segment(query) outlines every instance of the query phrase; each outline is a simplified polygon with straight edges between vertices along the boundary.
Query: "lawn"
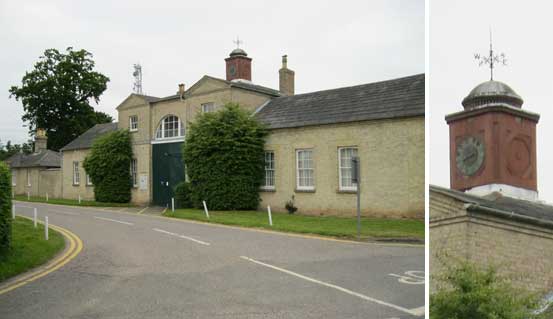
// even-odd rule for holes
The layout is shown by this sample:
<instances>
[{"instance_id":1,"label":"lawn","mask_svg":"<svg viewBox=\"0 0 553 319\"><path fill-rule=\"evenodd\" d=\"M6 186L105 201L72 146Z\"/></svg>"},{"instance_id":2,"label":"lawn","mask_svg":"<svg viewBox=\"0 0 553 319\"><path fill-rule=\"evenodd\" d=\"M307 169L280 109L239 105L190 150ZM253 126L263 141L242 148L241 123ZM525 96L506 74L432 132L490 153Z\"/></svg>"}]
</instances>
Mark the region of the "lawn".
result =
<instances>
[{"instance_id":1,"label":"lawn","mask_svg":"<svg viewBox=\"0 0 553 319\"><path fill-rule=\"evenodd\" d=\"M49 231L49 241L44 240L44 227L40 223L35 230L32 221L25 218L17 217L12 224L12 247L5 257L0 257L0 282L6 279L49 261L55 255L62 250L65 246L64 238L61 234L51 229Z\"/></svg>"},{"instance_id":2,"label":"lawn","mask_svg":"<svg viewBox=\"0 0 553 319\"><path fill-rule=\"evenodd\" d=\"M31 196L29 200L26 195L15 195L14 200L30 202L36 202L54 204L62 205L79 206L104 207L133 207L133 205L128 203L108 203L93 201L85 200L81 200L81 203L79 204L78 200L68 199L50 198L47 202L45 197L32 197Z\"/></svg>"},{"instance_id":3,"label":"lawn","mask_svg":"<svg viewBox=\"0 0 553 319\"><path fill-rule=\"evenodd\" d=\"M269 225L267 213L252 211L227 211L223 212L209 211L210 219L207 219L203 210L195 209L179 209L174 212L168 211L163 215L170 217L202 221L221 224L270 229L287 232L316 234L320 235L351 239L355 239L357 235L357 218L352 218L328 216L317 216L291 215L284 213L272 213L273 227ZM370 218L361 218L361 239L413 239L424 240L424 221L420 220L396 219Z\"/></svg>"}]
</instances>

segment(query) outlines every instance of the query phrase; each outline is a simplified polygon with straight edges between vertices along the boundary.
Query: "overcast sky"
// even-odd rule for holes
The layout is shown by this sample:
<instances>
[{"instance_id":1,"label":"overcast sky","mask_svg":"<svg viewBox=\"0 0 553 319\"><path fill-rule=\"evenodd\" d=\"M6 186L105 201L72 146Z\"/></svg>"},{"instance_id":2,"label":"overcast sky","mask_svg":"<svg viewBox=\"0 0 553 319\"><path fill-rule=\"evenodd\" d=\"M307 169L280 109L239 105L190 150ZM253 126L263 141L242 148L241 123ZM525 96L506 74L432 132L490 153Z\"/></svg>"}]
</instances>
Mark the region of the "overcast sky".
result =
<instances>
[{"instance_id":1,"label":"overcast sky","mask_svg":"<svg viewBox=\"0 0 553 319\"><path fill-rule=\"evenodd\" d=\"M494 79L509 84L524 100L523 109L541 114L541 118L537 128L537 155L538 189L540 199L553 204L553 148L550 141L553 136L553 61L553 40L550 34L553 29L553 21L551 17L553 6L550 1L534 1L530 2L518 1L446 1L430 0L430 46L429 50L430 72L430 175L431 183L449 187L449 152L448 127L444 119L444 115L462 110L461 100L477 85L489 79L489 69L483 66L479 68L473 57L474 53L487 53L489 46L489 27L492 27L494 48L499 53L504 51L508 60L508 67L498 66L494 73Z\"/></svg>"},{"instance_id":2,"label":"overcast sky","mask_svg":"<svg viewBox=\"0 0 553 319\"><path fill-rule=\"evenodd\" d=\"M0 41L4 44L0 53L0 103L0 141L12 140L19 143L27 140L27 129L22 127L22 106L8 95L10 85L19 85L22 77L33 65L47 48L64 49L69 46L93 52L97 70L111 78L97 108L116 117L115 107L132 92L132 65L137 62L143 64L143 93L156 96L166 96L176 93L179 83L185 83L188 88L205 74L221 78L226 77L224 60L235 47L233 40L238 36L245 42L241 45L252 59L252 79L254 83L278 89L278 72L283 54L289 54L288 67L296 71L296 92L300 93L372 82L424 72L424 1L418 0L347 1L343 2L333 0L315 1L78 1L12 1L0 0Z\"/></svg>"}]
</instances>

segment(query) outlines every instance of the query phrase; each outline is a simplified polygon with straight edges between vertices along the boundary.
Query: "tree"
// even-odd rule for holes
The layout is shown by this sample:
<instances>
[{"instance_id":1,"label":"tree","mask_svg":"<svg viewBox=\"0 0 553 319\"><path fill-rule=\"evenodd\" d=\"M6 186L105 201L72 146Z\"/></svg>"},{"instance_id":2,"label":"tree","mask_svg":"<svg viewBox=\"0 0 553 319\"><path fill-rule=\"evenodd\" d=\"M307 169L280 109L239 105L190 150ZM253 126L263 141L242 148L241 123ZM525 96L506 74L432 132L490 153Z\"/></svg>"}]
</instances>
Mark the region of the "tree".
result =
<instances>
[{"instance_id":1,"label":"tree","mask_svg":"<svg viewBox=\"0 0 553 319\"><path fill-rule=\"evenodd\" d=\"M58 150L94 125L113 121L112 117L102 112L96 112L90 104L91 100L98 103L101 95L105 90L109 78L94 70L95 63L92 59L92 54L84 50L75 51L70 46L64 54L55 49L47 49L35 64L34 69L23 76L21 86L12 86L9 91L11 96L22 102L24 111L23 120L28 122L31 136L35 133L37 128L42 128L46 130L48 137L48 149Z\"/></svg>"},{"instance_id":2,"label":"tree","mask_svg":"<svg viewBox=\"0 0 553 319\"><path fill-rule=\"evenodd\" d=\"M122 203L129 202L131 198L131 191L132 183L130 173L130 165L133 155L130 134L128 130L120 130L108 133L100 137L94 142L91 150L85 159L83 165L87 174L89 175L94 186L95 200L101 202L107 202Z\"/></svg>"},{"instance_id":3,"label":"tree","mask_svg":"<svg viewBox=\"0 0 553 319\"><path fill-rule=\"evenodd\" d=\"M540 318L534 313L539 306L537 297L523 290L514 288L506 278L498 276L497 270L493 267L482 269L467 262L461 262L448 268L445 274L439 278L444 284L437 293L430 296L430 319L437 319L523 319Z\"/></svg>"},{"instance_id":4,"label":"tree","mask_svg":"<svg viewBox=\"0 0 553 319\"><path fill-rule=\"evenodd\" d=\"M238 104L227 104L224 109L217 112L200 114L195 122L191 124L183 148L183 157L191 184L190 188L192 200L195 206L200 206L202 200L206 200L211 209L222 210L257 209L260 200L259 193L259 188L264 175L264 144L268 131L251 114L239 108Z\"/></svg>"},{"instance_id":5,"label":"tree","mask_svg":"<svg viewBox=\"0 0 553 319\"><path fill-rule=\"evenodd\" d=\"M20 144L12 144L10 140L4 146L0 141L0 161L4 161L11 157L13 155L21 152L25 154L29 154L32 153L33 148L33 144L30 140L26 143Z\"/></svg>"}]
</instances>

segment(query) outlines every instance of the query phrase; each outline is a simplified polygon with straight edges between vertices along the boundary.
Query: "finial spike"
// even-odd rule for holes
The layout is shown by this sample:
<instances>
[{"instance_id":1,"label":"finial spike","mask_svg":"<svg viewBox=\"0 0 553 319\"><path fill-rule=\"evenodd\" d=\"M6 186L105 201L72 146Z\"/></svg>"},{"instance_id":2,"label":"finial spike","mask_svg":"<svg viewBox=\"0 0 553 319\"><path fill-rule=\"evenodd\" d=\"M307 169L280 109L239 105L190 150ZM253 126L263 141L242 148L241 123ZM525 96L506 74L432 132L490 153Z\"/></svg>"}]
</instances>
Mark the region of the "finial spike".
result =
<instances>
[{"instance_id":1,"label":"finial spike","mask_svg":"<svg viewBox=\"0 0 553 319\"><path fill-rule=\"evenodd\" d=\"M504 52L498 55L494 53L493 48L492 33L492 29L490 25L489 32L489 38L490 42L489 47L489 54L486 56L478 54L474 54L474 58L478 61L478 66L485 64L489 65L490 71L490 80L494 81L493 80L493 71L496 63L501 63L499 64L506 65L507 60Z\"/></svg>"},{"instance_id":2,"label":"finial spike","mask_svg":"<svg viewBox=\"0 0 553 319\"><path fill-rule=\"evenodd\" d=\"M244 42L240 40L238 36L237 36L236 40L233 41L233 43L235 43L238 49L239 47L240 49L240 44L241 44Z\"/></svg>"}]
</instances>

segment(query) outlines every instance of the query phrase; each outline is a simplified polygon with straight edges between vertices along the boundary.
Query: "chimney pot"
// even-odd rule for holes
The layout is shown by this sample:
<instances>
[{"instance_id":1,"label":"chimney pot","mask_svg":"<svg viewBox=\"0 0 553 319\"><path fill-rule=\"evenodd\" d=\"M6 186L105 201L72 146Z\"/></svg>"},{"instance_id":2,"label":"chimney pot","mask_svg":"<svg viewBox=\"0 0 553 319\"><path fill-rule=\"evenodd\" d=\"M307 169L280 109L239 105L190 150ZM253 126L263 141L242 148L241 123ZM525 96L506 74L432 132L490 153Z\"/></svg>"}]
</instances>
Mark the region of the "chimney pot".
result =
<instances>
[{"instance_id":1,"label":"chimney pot","mask_svg":"<svg viewBox=\"0 0 553 319\"><path fill-rule=\"evenodd\" d=\"M294 95L295 77L295 72L287 68L287 55L282 55L282 67L279 71L279 90L282 94L287 96Z\"/></svg>"},{"instance_id":2,"label":"chimney pot","mask_svg":"<svg viewBox=\"0 0 553 319\"><path fill-rule=\"evenodd\" d=\"M184 95L185 89L185 85L182 83L181 83L177 86L179 87L178 92L179 96L183 97Z\"/></svg>"}]
</instances>

